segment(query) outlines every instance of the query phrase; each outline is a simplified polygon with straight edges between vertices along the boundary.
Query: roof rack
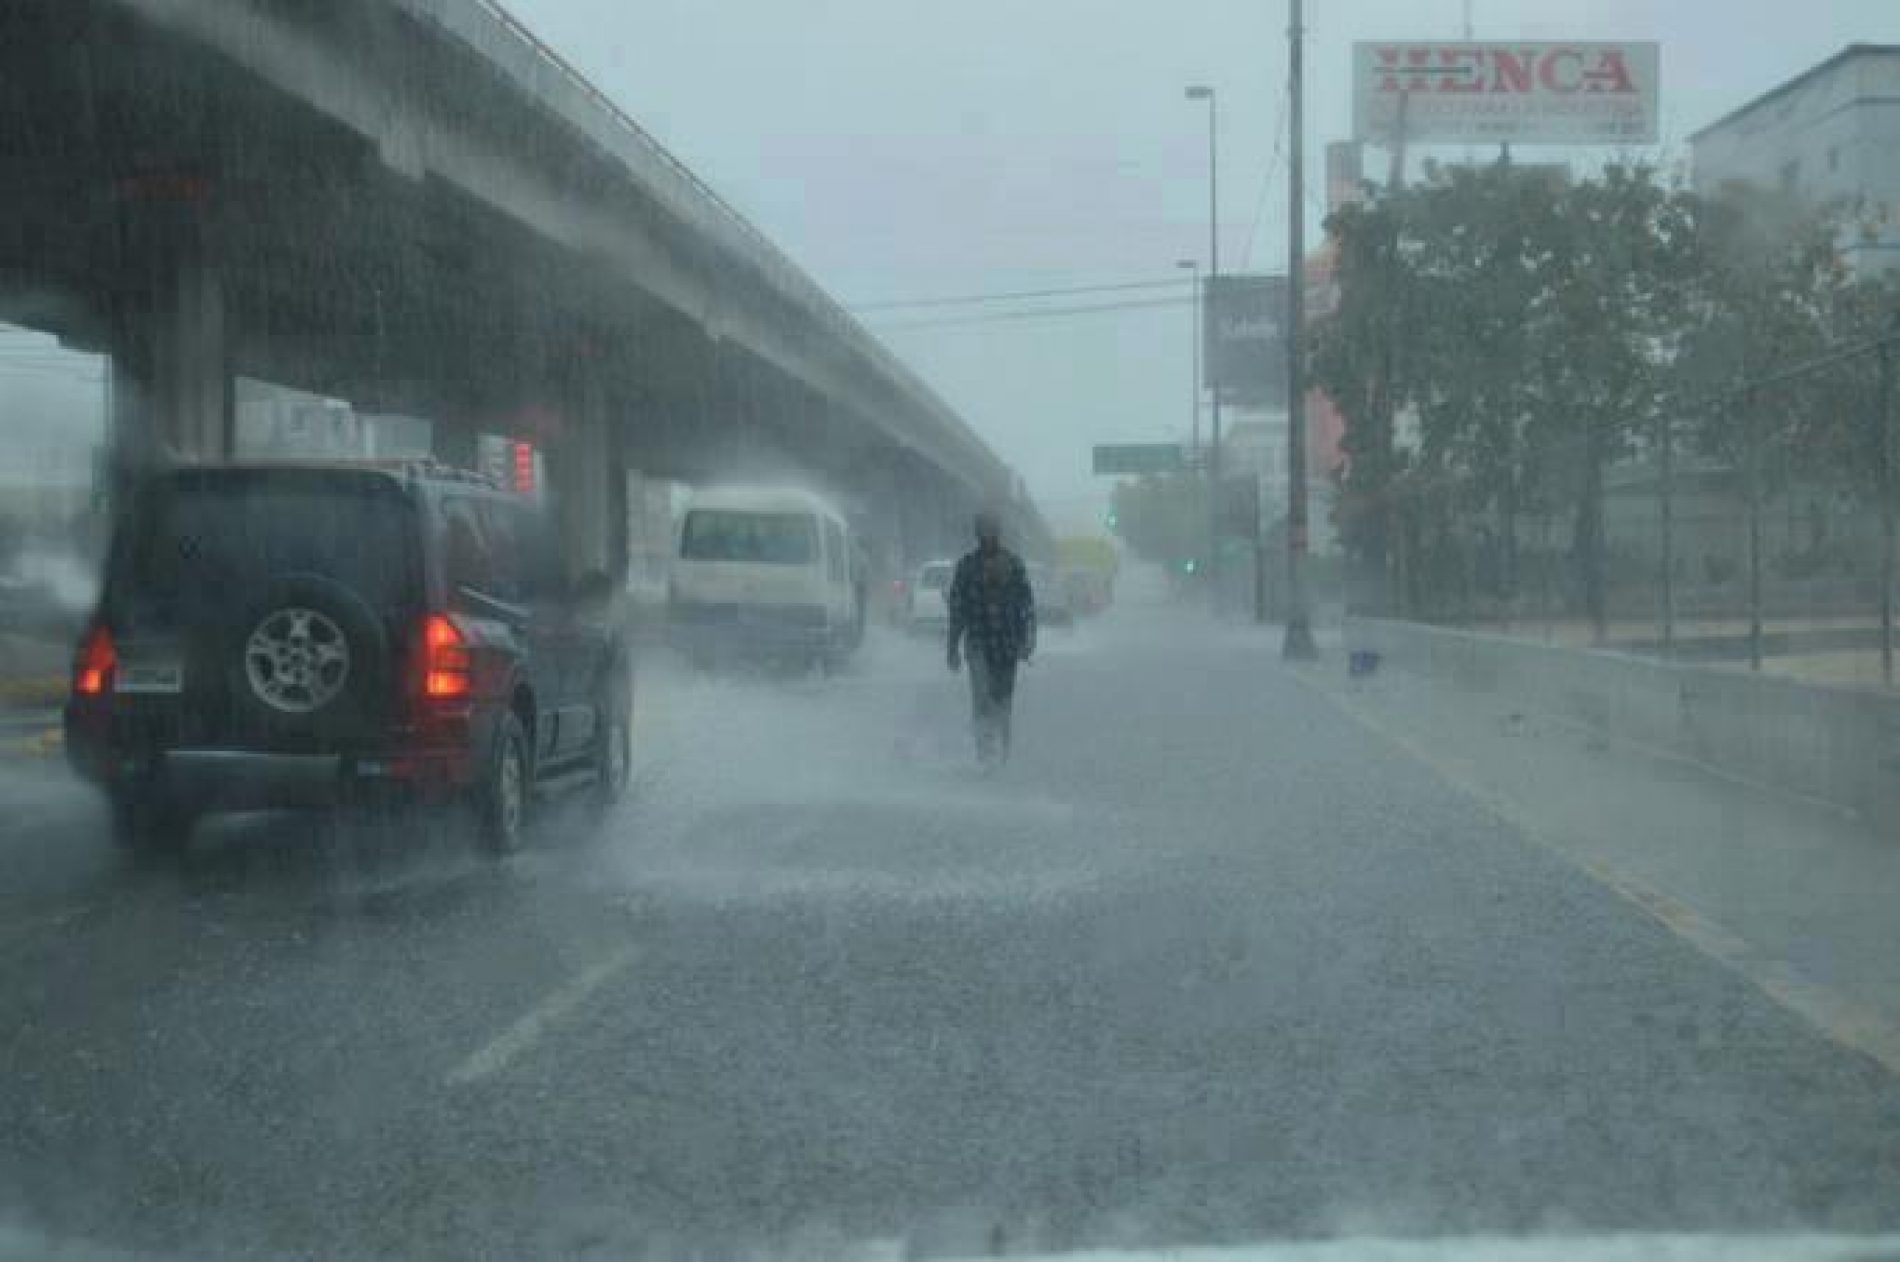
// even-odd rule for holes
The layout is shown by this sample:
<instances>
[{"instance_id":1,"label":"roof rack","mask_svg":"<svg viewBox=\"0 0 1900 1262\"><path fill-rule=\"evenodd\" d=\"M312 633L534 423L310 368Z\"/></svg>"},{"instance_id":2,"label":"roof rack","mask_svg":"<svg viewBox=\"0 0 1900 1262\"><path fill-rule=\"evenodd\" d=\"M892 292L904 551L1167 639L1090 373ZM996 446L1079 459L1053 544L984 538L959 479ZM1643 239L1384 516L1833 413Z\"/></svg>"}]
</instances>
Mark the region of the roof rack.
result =
<instances>
[{"instance_id":1,"label":"roof rack","mask_svg":"<svg viewBox=\"0 0 1900 1262\"><path fill-rule=\"evenodd\" d=\"M446 464L432 457L405 458L395 463L397 468L408 479L451 482L500 491L508 489L497 479L485 473Z\"/></svg>"}]
</instances>

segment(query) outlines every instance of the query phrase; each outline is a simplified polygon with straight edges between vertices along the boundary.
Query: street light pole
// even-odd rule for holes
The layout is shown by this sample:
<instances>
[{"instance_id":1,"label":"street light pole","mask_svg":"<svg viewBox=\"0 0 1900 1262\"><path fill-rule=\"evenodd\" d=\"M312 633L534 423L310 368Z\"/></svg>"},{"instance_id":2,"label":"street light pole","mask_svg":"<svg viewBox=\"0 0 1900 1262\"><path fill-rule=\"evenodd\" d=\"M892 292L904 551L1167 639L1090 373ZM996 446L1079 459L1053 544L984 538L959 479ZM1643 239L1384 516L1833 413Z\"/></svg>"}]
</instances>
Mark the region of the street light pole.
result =
<instances>
[{"instance_id":1,"label":"street light pole","mask_svg":"<svg viewBox=\"0 0 1900 1262\"><path fill-rule=\"evenodd\" d=\"M1220 383L1216 379L1210 390L1210 441L1207 463L1208 513L1208 545L1207 568L1216 602L1219 594L1218 535L1218 511L1221 476L1222 421ZM1208 123L1209 219L1208 284L1210 292L1218 291L1220 274L1218 207L1217 99L1213 87L1195 84L1186 90L1186 99L1206 101Z\"/></svg>"},{"instance_id":2,"label":"street light pole","mask_svg":"<svg viewBox=\"0 0 1900 1262\"><path fill-rule=\"evenodd\" d=\"M1176 268L1191 272L1193 313L1192 320L1193 336L1192 359L1191 424L1191 454L1198 461L1200 446L1202 351L1200 266L1198 259L1184 259L1177 262Z\"/></svg>"},{"instance_id":3,"label":"street light pole","mask_svg":"<svg viewBox=\"0 0 1900 1262\"><path fill-rule=\"evenodd\" d=\"M1282 657L1304 661L1317 656L1304 587L1304 561L1307 548L1308 520L1304 362L1305 283L1304 252L1303 0L1289 0L1289 232L1287 354L1288 477L1289 493L1287 528L1287 613Z\"/></svg>"}]
</instances>

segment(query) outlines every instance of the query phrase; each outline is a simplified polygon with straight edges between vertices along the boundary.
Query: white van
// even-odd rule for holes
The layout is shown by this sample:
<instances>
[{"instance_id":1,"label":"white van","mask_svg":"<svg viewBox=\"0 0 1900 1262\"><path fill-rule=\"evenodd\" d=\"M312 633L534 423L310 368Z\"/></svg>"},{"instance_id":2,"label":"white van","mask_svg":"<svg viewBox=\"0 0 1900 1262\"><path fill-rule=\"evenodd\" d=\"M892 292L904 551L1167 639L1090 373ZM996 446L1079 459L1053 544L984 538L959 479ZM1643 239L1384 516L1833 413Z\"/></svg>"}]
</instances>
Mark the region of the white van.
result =
<instances>
[{"instance_id":1,"label":"white van","mask_svg":"<svg viewBox=\"0 0 1900 1262\"><path fill-rule=\"evenodd\" d=\"M821 498L799 489L709 488L694 493L680 522L669 587L669 632L676 647L701 664L734 655L773 658L814 665L833 665L855 650L863 636L863 614L854 543L846 517Z\"/></svg>"}]
</instances>

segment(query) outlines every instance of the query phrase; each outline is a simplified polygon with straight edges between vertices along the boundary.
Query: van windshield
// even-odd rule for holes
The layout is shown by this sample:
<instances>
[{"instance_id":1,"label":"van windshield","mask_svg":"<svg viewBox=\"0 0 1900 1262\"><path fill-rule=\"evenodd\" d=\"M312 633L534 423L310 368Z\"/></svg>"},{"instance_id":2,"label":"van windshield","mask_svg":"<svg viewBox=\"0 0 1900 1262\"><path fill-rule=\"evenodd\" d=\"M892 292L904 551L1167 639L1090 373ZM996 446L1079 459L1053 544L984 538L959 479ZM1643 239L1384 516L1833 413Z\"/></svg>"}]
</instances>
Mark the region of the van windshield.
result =
<instances>
[{"instance_id":1,"label":"van windshield","mask_svg":"<svg viewBox=\"0 0 1900 1262\"><path fill-rule=\"evenodd\" d=\"M685 560L780 565L809 565L817 555L816 525L812 517L797 513L763 513L699 509L687 514L680 553Z\"/></svg>"}]
</instances>

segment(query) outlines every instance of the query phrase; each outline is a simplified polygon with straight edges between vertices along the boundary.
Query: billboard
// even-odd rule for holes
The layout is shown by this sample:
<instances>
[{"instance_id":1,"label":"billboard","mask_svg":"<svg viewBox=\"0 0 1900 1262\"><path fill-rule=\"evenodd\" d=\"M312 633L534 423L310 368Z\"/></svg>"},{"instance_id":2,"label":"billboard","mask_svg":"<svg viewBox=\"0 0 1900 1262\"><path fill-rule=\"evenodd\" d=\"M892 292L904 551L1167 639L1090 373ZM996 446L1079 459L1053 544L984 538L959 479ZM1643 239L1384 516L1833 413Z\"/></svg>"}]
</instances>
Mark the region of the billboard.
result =
<instances>
[{"instance_id":1,"label":"billboard","mask_svg":"<svg viewBox=\"0 0 1900 1262\"><path fill-rule=\"evenodd\" d=\"M1205 369L1207 386L1227 401L1258 405L1281 404L1285 402L1287 349L1285 332L1288 298L1285 276L1223 275L1209 278L1205 285Z\"/></svg>"},{"instance_id":2,"label":"billboard","mask_svg":"<svg viewBox=\"0 0 1900 1262\"><path fill-rule=\"evenodd\" d=\"M1608 145L1656 143L1659 132L1660 46L1649 42L1521 41L1517 42L1360 42L1353 47L1354 136L1360 141L1388 145L1396 143L1502 143Z\"/></svg>"}]
</instances>

